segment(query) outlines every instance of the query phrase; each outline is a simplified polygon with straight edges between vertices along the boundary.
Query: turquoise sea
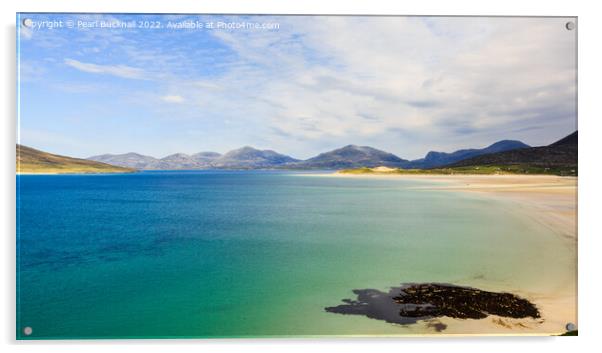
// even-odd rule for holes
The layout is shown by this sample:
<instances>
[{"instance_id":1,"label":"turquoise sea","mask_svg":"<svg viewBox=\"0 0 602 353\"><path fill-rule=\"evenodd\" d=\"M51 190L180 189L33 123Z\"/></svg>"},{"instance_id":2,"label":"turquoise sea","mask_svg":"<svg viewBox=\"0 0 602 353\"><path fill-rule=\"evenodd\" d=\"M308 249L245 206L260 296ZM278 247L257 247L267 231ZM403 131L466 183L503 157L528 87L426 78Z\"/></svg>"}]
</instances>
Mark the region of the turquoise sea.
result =
<instances>
[{"instance_id":1,"label":"turquoise sea","mask_svg":"<svg viewBox=\"0 0 602 353\"><path fill-rule=\"evenodd\" d=\"M443 282L533 293L547 289L547 274L566 264L554 250L567 245L507 202L464 192L428 190L429 182L389 178L342 178L287 172L249 171L160 171L108 175L17 175L17 338L123 338L232 337L406 334L413 329L363 317L328 313L323 308L340 304L342 299L353 297L351 290L361 288L386 289L404 282ZM21 333L25 326L32 327L31 337Z\"/></svg>"}]
</instances>

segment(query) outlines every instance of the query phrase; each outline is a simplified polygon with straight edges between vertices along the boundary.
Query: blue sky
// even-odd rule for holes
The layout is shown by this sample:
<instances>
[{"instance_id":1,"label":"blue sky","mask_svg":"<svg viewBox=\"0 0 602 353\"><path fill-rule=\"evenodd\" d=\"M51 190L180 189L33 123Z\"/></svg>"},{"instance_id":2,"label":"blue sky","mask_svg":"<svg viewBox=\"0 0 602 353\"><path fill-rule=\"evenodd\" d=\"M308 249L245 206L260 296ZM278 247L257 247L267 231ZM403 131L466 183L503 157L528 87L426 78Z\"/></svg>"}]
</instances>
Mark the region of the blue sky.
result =
<instances>
[{"instance_id":1,"label":"blue sky","mask_svg":"<svg viewBox=\"0 0 602 353\"><path fill-rule=\"evenodd\" d=\"M272 149L301 159L348 144L370 145L409 159L420 158L430 150L449 151L470 147L482 147L501 139L518 139L532 145L548 144L576 129L576 94L575 31L565 30L566 18L502 18L267 16L202 16L73 15L23 14L18 20L20 96L19 143L50 152L80 157L106 153L138 152L160 158L175 152L226 151L246 145ZM266 24L269 28L187 29L28 28L20 24L26 17L37 24L47 21L160 21L162 26L188 21L235 23L249 22Z\"/></svg>"}]
</instances>

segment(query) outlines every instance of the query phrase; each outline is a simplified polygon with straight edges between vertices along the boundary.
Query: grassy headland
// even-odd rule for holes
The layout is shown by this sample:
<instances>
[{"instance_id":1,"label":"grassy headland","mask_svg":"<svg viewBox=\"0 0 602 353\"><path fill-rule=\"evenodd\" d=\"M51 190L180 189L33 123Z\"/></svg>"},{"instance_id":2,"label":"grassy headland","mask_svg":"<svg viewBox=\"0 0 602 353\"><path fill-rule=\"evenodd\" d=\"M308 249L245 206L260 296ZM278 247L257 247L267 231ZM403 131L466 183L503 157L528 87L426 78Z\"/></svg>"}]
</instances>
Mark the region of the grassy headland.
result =
<instances>
[{"instance_id":1,"label":"grassy headland","mask_svg":"<svg viewBox=\"0 0 602 353\"><path fill-rule=\"evenodd\" d=\"M121 173L134 172L136 169L119 167L104 163L52 154L17 144L16 149L16 170L17 174L52 174L75 173Z\"/></svg>"},{"instance_id":2,"label":"grassy headland","mask_svg":"<svg viewBox=\"0 0 602 353\"><path fill-rule=\"evenodd\" d=\"M456 174L479 175L502 175L507 174L546 175L573 176L577 175L577 167L543 167L515 164L517 165L488 165L466 166L447 167L443 168L421 169L382 168L384 167L370 168L360 168L339 170L338 173L347 174L401 174L418 175L422 174L435 175L452 175Z\"/></svg>"}]
</instances>

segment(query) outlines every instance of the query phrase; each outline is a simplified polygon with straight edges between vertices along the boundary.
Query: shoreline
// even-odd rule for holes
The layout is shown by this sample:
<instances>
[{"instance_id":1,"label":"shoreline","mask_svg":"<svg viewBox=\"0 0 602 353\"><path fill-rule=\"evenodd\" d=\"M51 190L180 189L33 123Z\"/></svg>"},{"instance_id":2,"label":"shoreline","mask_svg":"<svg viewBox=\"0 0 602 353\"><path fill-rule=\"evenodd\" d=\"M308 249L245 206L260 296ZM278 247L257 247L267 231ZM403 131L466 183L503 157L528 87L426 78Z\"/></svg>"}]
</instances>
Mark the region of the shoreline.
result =
<instances>
[{"instance_id":1,"label":"shoreline","mask_svg":"<svg viewBox=\"0 0 602 353\"><path fill-rule=\"evenodd\" d=\"M432 175L426 174L410 175L390 174L386 173L376 174L354 174L334 173L332 174L318 174L314 176L352 178L373 178L378 179L385 178L433 182L441 185L434 185L414 187L414 189L465 192L473 193L488 197L507 200L521 205L525 212L536 214L535 220L554 231L572 239L577 240L577 191L578 177L570 176L538 175L518 175L514 174L492 175L465 174L459 175Z\"/></svg>"},{"instance_id":2,"label":"shoreline","mask_svg":"<svg viewBox=\"0 0 602 353\"><path fill-rule=\"evenodd\" d=\"M123 171L97 172L88 171L84 172L16 172L15 174L16 176L23 175L88 175L109 174L128 174L137 172L135 171Z\"/></svg>"},{"instance_id":3,"label":"shoreline","mask_svg":"<svg viewBox=\"0 0 602 353\"><path fill-rule=\"evenodd\" d=\"M444 333L451 334L462 334L483 332L505 334L564 334L564 326L570 322L577 325L577 247L578 240L577 227L577 177L570 176L505 174L501 175L457 175L429 175L425 174L407 175L385 173L355 174L334 173L309 175L333 178L350 178L428 181L433 183L429 185L411 187L415 190L454 192L466 193L505 203L511 212L530 221L535 222L536 226L544 227L550 236L557 237L565 243L563 254L558 255L574 258L574 265L558 273L548 274L553 288L536 293L516 288L493 288L487 283L472 283L477 287L501 291L505 290L524 297L535 303L542 313L542 320L501 318L494 316L479 320L461 320L445 317L435 320L448 326ZM418 333L428 330L428 319L409 330Z\"/></svg>"}]
</instances>

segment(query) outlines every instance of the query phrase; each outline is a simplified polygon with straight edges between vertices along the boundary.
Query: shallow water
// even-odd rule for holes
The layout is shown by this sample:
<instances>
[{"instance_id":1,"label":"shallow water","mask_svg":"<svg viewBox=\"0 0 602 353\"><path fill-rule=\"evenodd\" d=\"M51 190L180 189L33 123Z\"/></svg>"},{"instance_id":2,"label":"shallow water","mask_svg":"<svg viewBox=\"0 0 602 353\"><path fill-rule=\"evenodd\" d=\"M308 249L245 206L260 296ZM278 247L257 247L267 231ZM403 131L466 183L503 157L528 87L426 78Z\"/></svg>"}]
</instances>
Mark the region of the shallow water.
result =
<instances>
[{"instance_id":1,"label":"shallow water","mask_svg":"<svg viewBox=\"0 0 602 353\"><path fill-rule=\"evenodd\" d=\"M340 304L343 298L351 298L353 288L374 288L381 290L406 282L441 282L478 286L483 289L515 291L528 296L544 294L564 286L554 275L574 262L573 257L564 255L568 240L550 234L550 230L533 221L509 202L468 193L419 189L429 182L399 179L338 178L283 172L196 171L192 172L147 172L113 175L17 175L18 243L17 330L27 326L34 328L30 338L214 337L406 334L416 329L366 318L328 313L323 308Z\"/></svg>"}]
</instances>

